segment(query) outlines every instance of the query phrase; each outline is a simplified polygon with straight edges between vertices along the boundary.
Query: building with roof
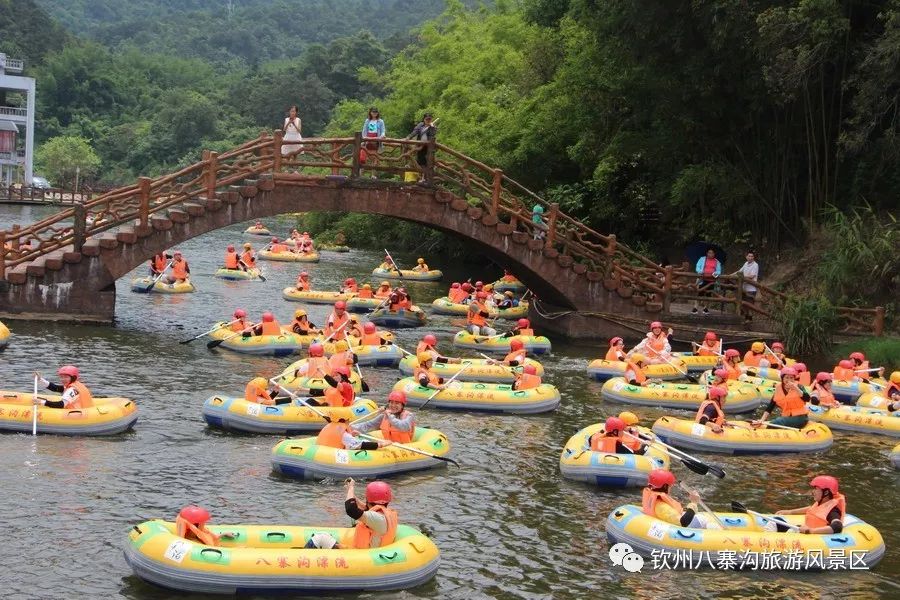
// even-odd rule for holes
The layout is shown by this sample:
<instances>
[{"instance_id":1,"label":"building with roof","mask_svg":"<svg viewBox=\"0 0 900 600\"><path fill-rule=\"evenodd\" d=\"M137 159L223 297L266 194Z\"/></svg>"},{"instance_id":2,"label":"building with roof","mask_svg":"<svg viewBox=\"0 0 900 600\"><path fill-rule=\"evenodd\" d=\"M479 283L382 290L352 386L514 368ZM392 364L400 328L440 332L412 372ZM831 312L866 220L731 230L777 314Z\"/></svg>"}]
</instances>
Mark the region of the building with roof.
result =
<instances>
[{"instance_id":1,"label":"building with roof","mask_svg":"<svg viewBox=\"0 0 900 600\"><path fill-rule=\"evenodd\" d=\"M0 184L9 186L13 181L21 181L27 186L32 185L33 171L34 124L35 100L35 79L23 76L24 60L11 58L0 52Z\"/></svg>"}]
</instances>

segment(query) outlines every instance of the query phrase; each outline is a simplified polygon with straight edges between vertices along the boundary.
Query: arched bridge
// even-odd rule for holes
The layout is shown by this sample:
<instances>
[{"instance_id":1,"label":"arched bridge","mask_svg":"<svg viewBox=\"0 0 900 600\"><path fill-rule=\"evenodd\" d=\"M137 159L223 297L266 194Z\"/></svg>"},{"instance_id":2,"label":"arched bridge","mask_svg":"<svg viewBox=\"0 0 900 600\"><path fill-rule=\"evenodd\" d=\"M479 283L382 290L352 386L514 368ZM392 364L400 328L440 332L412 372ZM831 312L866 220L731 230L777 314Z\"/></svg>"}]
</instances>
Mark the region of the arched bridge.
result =
<instances>
[{"instance_id":1,"label":"arched bridge","mask_svg":"<svg viewBox=\"0 0 900 600\"><path fill-rule=\"evenodd\" d=\"M28 227L0 231L0 314L13 317L112 321L115 304L115 282L157 252L207 232L247 220L296 211L345 211L388 215L433 227L466 238L498 263L516 273L536 294L547 324L574 336L615 332L641 324L652 316L670 321L692 321L677 304L693 300L695 275L690 271L659 267L610 236L602 235L569 216L497 170L434 142L427 144L427 164L420 168L415 159L422 142L397 139L384 139L379 150L369 150L366 162L360 162L361 137L303 140L302 148L284 154L281 133L264 133L258 138L225 153L205 152L201 161L177 172L153 179L147 178L62 211ZM772 290L760 295L768 301L749 305L741 296L739 278L722 277L717 301L732 308L722 321L738 323L742 311L752 311L764 319L772 315L783 296ZM884 311L841 309L846 328L879 333ZM532 224L532 206L545 206L545 224ZM402 175L414 171L424 183L405 183ZM709 320L696 323L703 329Z\"/></svg>"}]
</instances>

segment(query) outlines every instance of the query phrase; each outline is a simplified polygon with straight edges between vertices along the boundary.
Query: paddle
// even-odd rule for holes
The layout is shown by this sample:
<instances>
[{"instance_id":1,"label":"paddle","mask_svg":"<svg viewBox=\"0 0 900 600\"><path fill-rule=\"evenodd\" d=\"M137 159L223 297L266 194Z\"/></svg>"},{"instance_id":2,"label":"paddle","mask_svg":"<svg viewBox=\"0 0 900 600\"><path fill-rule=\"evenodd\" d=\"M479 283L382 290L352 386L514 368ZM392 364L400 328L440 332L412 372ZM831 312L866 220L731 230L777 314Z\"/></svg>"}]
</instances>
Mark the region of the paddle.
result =
<instances>
[{"instance_id":1,"label":"paddle","mask_svg":"<svg viewBox=\"0 0 900 600\"><path fill-rule=\"evenodd\" d=\"M264 282L268 280L264 277L262 273L261 268L257 267L255 267L257 271L257 278ZM252 268L243 261L244 260L239 260L240 264L247 268L248 271Z\"/></svg>"},{"instance_id":2,"label":"paddle","mask_svg":"<svg viewBox=\"0 0 900 600\"><path fill-rule=\"evenodd\" d=\"M218 340L212 340L206 344L208 349L213 349L217 347L226 341L243 334L248 331L252 330L252 328L256 325L252 325L247 328Z\"/></svg>"},{"instance_id":3,"label":"paddle","mask_svg":"<svg viewBox=\"0 0 900 600\"><path fill-rule=\"evenodd\" d=\"M727 530L728 528L715 512L711 511L711 510L705 503L696 491L689 488L683 483L679 481L678 485L689 494L693 492L693 493L697 494L698 502L703 509L716 521L723 530Z\"/></svg>"},{"instance_id":4,"label":"paddle","mask_svg":"<svg viewBox=\"0 0 900 600\"><path fill-rule=\"evenodd\" d=\"M669 454L677 458L688 468L696 473L704 475L710 473L720 479L725 477L725 471L717 465L705 463L696 458L655 438L646 438L642 436L632 434L627 431L623 431L624 435L643 441L648 441L652 444L656 444L665 448Z\"/></svg>"},{"instance_id":5,"label":"paddle","mask_svg":"<svg viewBox=\"0 0 900 600\"><path fill-rule=\"evenodd\" d=\"M772 357L775 358L779 365L779 369L785 366L784 362L780 359L770 347L764 342L764 346L765 348Z\"/></svg>"},{"instance_id":6,"label":"paddle","mask_svg":"<svg viewBox=\"0 0 900 600\"><path fill-rule=\"evenodd\" d=\"M783 429L798 431L801 429L799 428L777 424L767 421L760 421L760 425L764 426L767 428L769 427Z\"/></svg>"},{"instance_id":7,"label":"paddle","mask_svg":"<svg viewBox=\"0 0 900 600\"><path fill-rule=\"evenodd\" d=\"M693 383L697 384L699 382L696 376L691 375L686 371L680 368L675 364L669 360L662 354L651 347L647 345L647 349L655 354L666 362Z\"/></svg>"},{"instance_id":8,"label":"paddle","mask_svg":"<svg viewBox=\"0 0 900 600\"><path fill-rule=\"evenodd\" d=\"M135 288L140 293L149 293L153 289L156 284L162 277L168 269L172 266L173 262L170 260L156 278L152 279L148 286L143 288Z\"/></svg>"},{"instance_id":9,"label":"paddle","mask_svg":"<svg viewBox=\"0 0 900 600\"><path fill-rule=\"evenodd\" d=\"M456 373L444 384L445 388L467 369L471 366L472 363L468 363L463 365L457 373ZM438 389L433 392L426 400L423 404L418 407L419 409L423 408L442 390Z\"/></svg>"},{"instance_id":10,"label":"paddle","mask_svg":"<svg viewBox=\"0 0 900 600\"><path fill-rule=\"evenodd\" d=\"M517 367L512 366L503 364L503 362L492 358L480 352L476 352L481 356L487 360L491 365L504 367L508 369L515 374Z\"/></svg>"},{"instance_id":11,"label":"paddle","mask_svg":"<svg viewBox=\"0 0 900 600\"><path fill-rule=\"evenodd\" d=\"M460 468L460 465L452 459L440 456L409 446L395 442L391 442L391 446L419 454L450 463ZM363 433L359 433L358 436L374 441L380 441L384 438L379 438Z\"/></svg>"},{"instance_id":12,"label":"paddle","mask_svg":"<svg viewBox=\"0 0 900 600\"><path fill-rule=\"evenodd\" d=\"M405 282L403 278L401 270L397 267L396 263L386 248L384 250L392 265L394 270L396 271L402 284L405 288Z\"/></svg>"},{"instance_id":13,"label":"paddle","mask_svg":"<svg viewBox=\"0 0 900 600\"><path fill-rule=\"evenodd\" d=\"M179 344L186 344L216 331L221 328L226 327L238 322L238 318L229 323L221 325L218 325L212 329L189 339L180 341Z\"/></svg>"},{"instance_id":14,"label":"paddle","mask_svg":"<svg viewBox=\"0 0 900 600\"><path fill-rule=\"evenodd\" d=\"M277 383L277 378L272 378L268 380L281 390L288 394L289 397L295 400L299 400L319 416L330 423L331 421L330 417L320 411L313 405L308 403L307 399L299 396L283 386Z\"/></svg>"},{"instance_id":15,"label":"paddle","mask_svg":"<svg viewBox=\"0 0 900 600\"><path fill-rule=\"evenodd\" d=\"M37 402L38 398L38 377L35 375L33 383L33 395L32 418L32 435L36 437L37 429L37 418L38 406Z\"/></svg>"},{"instance_id":16,"label":"paddle","mask_svg":"<svg viewBox=\"0 0 900 600\"><path fill-rule=\"evenodd\" d=\"M720 357L724 357L724 354L719 351L715 351L711 349L707 347L706 346L707 350L711 350L716 356ZM704 347L704 345L692 341L691 343L693 347L698 348L698 349Z\"/></svg>"},{"instance_id":17,"label":"paddle","mask_svg":"<svg viewBox=\"0 0 900 600\"><path fill-rule=\"evenodd\" d=\"M370 387L364 379L360 368L358 363L354 363L357 372L360 379L362 392L370 392Z\"/></svg>"},{"instance_id":18,"label":"paddle","mask_svg":"<svg viewBox=\"0 0 900 600\"><path fill-rule=\"evenodd\" d=\"M760 518L765 521L772 522L782 525L792 530L799 532L800 530L799 526L789 524L785 521L764 515L758 512L747 509L745 505L737 501L731 501L731 511L749 514Z\"/></svg>"},{"instance_id":19,"label":"paddle","mask_svg":"<svg viewBox=\"0 0 900 600\"><path fill-rule=\"evenodd\" d=\"M327 336L323 342L324 343L330 341L333 337L335 335L348 324L351 322L349 318L349 316L347 320L332 332L329 336ZM328 325L326 322L326 326ZM349 348L349 343L348 346Z\"/></svg>"}]
</instances>

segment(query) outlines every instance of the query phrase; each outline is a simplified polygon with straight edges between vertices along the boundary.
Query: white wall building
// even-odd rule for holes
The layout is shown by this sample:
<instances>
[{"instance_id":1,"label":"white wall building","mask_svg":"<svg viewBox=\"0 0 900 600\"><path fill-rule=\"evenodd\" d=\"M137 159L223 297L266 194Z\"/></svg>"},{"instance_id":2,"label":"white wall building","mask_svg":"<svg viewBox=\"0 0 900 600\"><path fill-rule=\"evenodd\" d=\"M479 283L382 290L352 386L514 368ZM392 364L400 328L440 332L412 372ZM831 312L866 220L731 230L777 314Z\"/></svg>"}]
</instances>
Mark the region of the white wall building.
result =
<instances>
[{"instance_id":1,"label":"white wall building","mask_svg":"<svg viewBox=\"0 0 900 600\"><path fill-rule=\"evenodd\" d=\"M34 122L35 102L35 78L20 76L24 69L24 60L9 58L0 52L0 97L4 99L0 104L0 184L7 186L19 178L20 170L25 187L32 185L33 169ZM10 99L17 97L21 99L24 95L24 103Z\"/></svg>"}]
</instances>

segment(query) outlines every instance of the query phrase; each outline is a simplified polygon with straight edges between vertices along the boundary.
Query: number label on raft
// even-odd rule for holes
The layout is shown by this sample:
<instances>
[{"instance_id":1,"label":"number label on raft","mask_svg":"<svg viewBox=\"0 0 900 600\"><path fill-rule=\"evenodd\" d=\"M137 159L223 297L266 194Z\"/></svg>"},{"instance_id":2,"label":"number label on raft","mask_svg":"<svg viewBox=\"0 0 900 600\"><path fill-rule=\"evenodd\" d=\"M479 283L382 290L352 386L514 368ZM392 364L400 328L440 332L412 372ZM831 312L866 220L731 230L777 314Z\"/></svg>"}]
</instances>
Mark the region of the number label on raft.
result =
<instances>
[{"instance_id":1,"label":"number label on raft","mask_svg":"<svg viewBox=\"0 0 900 600\"><path fill-rule=\"evenodd\" d=\"M192 544L184 540L176 540L171 542L164 554L164 557L169 559L177 563L181 563L185 557L191 550Z\"/></svg>"},{"instance_id":2,"label":"number label on raft","mask_svg":"<svg viewBox=\"0 0 900 600\"><path fill-rule=\"evenodd\" d=\"M249 416L259 416L260 412L261 405L257 403L253 402L248 404L246 411Z\"/></svg>"},{"instance_id":3,"label":"number label on raft","mask_svg":"<svg viewBox=\"0 0 900 600\"><path fill-rule=\"evenodd\" d=\"M658 523L652 523L647 533L648 536L658 540L663 540L668 529L669 528Z\"/></svg>"},{"instance_id":4,"label":"number label on raft","mask_svg":"<svg viewBox=\"0 0 900 600\"><path fill-rule=\"evenodd\" d=\"M613 383L612 387L613 391L618 392L622 390L625 386L625 382L623 381L617 381Z\"/></svg>"},{"instance_id":5,"label":"number label on raft","mask_svg":"<svg viewBox=\"0 0 900 600\"><path fill-rule=\"evenodd\" d=\"M692 435L699 436L703 436L706 431L705 425L699 423L695 423L692 427L691 431Z\"/></svg>"},{"instance_id":6,"label":"number label on raft","mask_svg":"<svg viewBox=\"0 0 900 600\"><path fill-rule=\"evenodd\" d=\"M883 399L879 398L875 398L870 401L870 405L873 407L879 407L883 405L885 403Z\"/></svg>"},{"instance_id":7,"label":"number label on raft","mask_svg":"<svg viewBox=\"0 0 900 600\"><path fill-rule=\"evenodd\" d=\"M335 462L338 464L349 464L349 453L345 450L339 450L341 449L335 451Z\"/></svg>"}]
</instances>

